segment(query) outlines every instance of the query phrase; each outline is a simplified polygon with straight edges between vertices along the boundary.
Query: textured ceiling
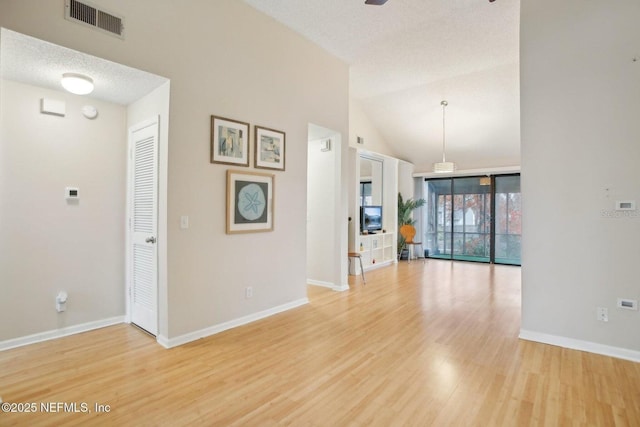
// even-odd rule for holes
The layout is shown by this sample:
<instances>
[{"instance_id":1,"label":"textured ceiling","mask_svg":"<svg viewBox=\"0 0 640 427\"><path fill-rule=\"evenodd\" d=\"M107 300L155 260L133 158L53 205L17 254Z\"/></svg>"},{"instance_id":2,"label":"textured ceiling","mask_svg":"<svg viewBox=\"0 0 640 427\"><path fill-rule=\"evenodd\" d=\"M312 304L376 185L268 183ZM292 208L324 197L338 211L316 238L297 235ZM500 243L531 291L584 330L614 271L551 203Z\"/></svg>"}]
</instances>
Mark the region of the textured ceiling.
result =
<instances>
[{"instance_id":1,"label":"textured ceiling","mask_svg":"<svg viewBox=\"0 0 640 427\"><path fill-rule=\"evenodd\" d=\"M414 163L417 171L427 171L442 157L442 99L448 100L446 123L447 160L457 162L460 169L469 169L516 165L520 163L519 72L518 56L519 8L518 0L414 0L389 0L384 6L368 6L361 0L244 0L249 4L286 25L350 64L350 80L351 96L375 125L395 156ZM77 72L93 77L96 88L90 97L126 105L145 95L167 80L161 77L3 29L0 38L0 75L7 79L60 90L60 76L66 72Z\"/></svg>"},{"instance_id":2,"label":"textured ceiling","mask_svg":"<svg viewBox=\"0 0 640 427\"><path fill-rule=\"evenodd\" d=\"M63 73L71 72L87 75L93 79L95 87L94 91L87 97L123 105L127 105L139 99L169 80L162 77L125 66L63 47L2 28L0 35L0 75L5 79L47 88L57 90L63 90L60 81Z\"/></svg>"},{"instance_id":3,"label":"textured ceiling","mask_svg":"<svg viewBox=\"0 0 640 427\"><path fill-rule=\"evenodd\" d=\"M520 165L519 76L519 0L498 0L491 3L487 0L389 0L384 6L368 6L361 0L244 0L248 4L279 21L350 64L350 85L351 95L385 139L396 156L414 163L417 171L428 171L442 156L442 99L449 101L446 113L446 130L447 160L458 162L458 168L465 169Z\"/></svg>"}]
</instances>

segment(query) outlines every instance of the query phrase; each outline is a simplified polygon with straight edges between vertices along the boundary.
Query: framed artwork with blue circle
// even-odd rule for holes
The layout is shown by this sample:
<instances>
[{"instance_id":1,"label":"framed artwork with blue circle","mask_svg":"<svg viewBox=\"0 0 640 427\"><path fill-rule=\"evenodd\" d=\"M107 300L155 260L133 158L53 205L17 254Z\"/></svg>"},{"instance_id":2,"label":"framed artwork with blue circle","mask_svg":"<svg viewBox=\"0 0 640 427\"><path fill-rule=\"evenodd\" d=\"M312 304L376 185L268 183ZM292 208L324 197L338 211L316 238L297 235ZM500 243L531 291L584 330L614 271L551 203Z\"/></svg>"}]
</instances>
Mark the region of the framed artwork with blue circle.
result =
<instances>
[{"instance_id":1,"label":"framed artwork with blue circle","mask_svg":"<svg viewBox=\"0 0 640 427\"><path fill-rule=\"evenodd\" d=\"M234 170L227 170L227 201L226 234L273 231L274 175L263 173Z\"/></svg>"}]
</instances>

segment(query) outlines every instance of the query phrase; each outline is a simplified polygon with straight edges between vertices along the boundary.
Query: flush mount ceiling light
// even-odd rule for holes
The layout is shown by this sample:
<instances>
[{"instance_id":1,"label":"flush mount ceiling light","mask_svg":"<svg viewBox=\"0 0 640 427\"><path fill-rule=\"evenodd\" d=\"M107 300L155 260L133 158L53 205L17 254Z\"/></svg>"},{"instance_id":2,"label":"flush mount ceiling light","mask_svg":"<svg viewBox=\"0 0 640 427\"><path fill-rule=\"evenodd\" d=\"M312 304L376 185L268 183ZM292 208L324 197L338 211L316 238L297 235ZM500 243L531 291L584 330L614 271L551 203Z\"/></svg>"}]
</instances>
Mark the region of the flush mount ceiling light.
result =
<instances>
[{"instance_id":1,"label":"flush mount ceiling light","mask_svg":"<svg viewBox=\"0 0 640 427\"><path fill-rule=\"evenodd\" d=\"M81 74L73 73L64 73L62 77L61 83L64 88L68 91L74 94L80 95L84 95L88 94L92 92L94 88L93 80L89 77Z\"/></svg>"},{"instance_id":2,"label":"flush mount ceiling light","mask_svg":"<svg viewBox=\"0 0 640 427\"><path fill-rule=\"evenodd\" d=\"M441 104L443 108L443 131L442 154L442 162L434 163L433 171L436 173L451 173L455 171L456 167L455 163L446 161L445 152L445 109L448 104L447 100L442 100Z\"/></svg>"}]
</instances>

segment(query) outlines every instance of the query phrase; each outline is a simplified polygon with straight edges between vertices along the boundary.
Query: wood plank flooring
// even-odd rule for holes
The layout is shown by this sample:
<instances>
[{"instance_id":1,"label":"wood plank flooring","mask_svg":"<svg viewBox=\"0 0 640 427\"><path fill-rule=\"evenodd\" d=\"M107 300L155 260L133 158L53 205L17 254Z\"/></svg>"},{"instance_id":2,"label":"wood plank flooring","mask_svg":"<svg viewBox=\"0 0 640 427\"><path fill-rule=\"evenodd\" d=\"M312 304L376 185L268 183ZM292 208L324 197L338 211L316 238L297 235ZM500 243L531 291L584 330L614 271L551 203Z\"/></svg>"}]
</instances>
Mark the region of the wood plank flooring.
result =
<instances>
[{"instance_id":1,"label":"wood plank flooring","mask_svg":"<svg viewBox=\"0 0 640 427\"><path fill-rule=\"evenodd\" d=\"M309 287L309 305L170 350L163 349L153 338L128 325L120 325L0 353L0 395L5 402L38 404L37 413L0 413L0 426L79 425L158 426L210 425L215 426L500 426L640 426L640 364L617 359L519 340L520 314L520 268L433 260L393 266L367 272L367 285L351 276L351 291L339 293L323 288ZM78 412L42 412L40 403L76 403ZM109 412L97 412L94 404L108 405ZM91 412L83 413L83 402Z\"/></svg>"}]
</instances>

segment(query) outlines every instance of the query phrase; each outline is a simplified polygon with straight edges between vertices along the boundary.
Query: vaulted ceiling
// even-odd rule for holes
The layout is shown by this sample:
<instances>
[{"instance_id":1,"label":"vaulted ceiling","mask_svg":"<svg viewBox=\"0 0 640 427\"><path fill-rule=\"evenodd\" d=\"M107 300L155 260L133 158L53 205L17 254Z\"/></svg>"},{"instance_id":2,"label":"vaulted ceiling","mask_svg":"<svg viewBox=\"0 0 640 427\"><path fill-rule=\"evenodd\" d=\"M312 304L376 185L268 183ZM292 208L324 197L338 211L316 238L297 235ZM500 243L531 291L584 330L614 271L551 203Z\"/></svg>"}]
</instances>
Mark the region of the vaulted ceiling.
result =
<instances>
[{"instance_id":1,"label":"vaulted ceiling","mask_svg":"<svg viewBox=\"0 0 640 427\"><path fill-rule=\"evenodd\" d=\"M324 48L350 65L350 94L352 101L361 108L380 133L395 156L414 163L418 172L427 172L442 158L443 124L441 101L446 99L450 105L446 108L446 160L457 162L459 170L520 165L519 72L519 0L388 0L384 6L365 5L363 0L244 0L249 4Z\"/></svg>"}]
</instances>

